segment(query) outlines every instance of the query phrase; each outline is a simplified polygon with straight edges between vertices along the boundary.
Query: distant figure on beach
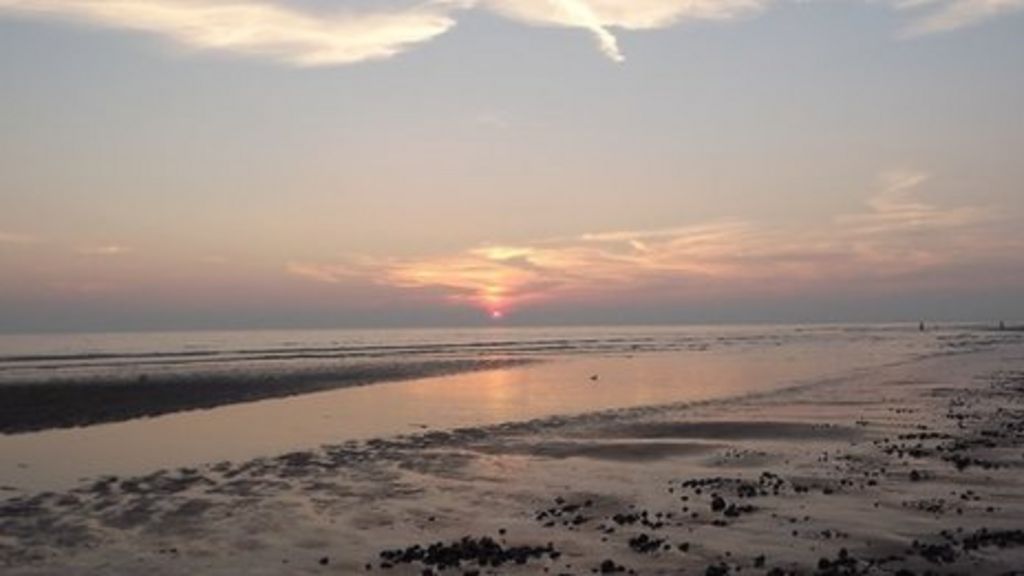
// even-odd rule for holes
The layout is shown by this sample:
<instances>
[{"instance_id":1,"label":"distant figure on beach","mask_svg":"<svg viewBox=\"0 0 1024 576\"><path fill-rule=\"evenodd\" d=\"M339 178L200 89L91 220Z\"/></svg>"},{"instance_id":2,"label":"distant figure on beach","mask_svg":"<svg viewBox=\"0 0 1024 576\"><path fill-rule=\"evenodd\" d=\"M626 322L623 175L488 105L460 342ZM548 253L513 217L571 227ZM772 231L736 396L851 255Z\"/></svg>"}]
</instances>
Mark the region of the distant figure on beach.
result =
<instances>
[{"instance_id":1,"label":"distant figure on beach","mask_svg":"<svg viewBox=\"0 0 1024 576\"><path fill-rule=\"evenodd\" d=\"M919 324L919 330L920 332L924 332L925 330L925 324L922 320Z\"/></svg>"},{"instance_id":2,"label":"distant figure on beach","mask_svg":"<svg viewBox=\"0 0 1024 576\"><path fill-rule=\"evenodd\" d=\"M1005 325L1004 321L1000 321L999 324L999 330L1001 331L1005 331Z\"/></svg>"}]
</instances>

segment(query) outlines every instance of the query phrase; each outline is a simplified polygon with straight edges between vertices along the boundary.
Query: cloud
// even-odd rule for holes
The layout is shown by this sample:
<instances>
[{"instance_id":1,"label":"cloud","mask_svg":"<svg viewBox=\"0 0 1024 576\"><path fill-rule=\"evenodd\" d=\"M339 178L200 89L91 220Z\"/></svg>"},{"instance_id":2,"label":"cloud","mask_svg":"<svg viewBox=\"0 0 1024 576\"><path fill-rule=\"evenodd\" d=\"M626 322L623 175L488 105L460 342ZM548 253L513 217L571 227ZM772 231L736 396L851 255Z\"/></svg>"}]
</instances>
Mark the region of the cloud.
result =
<instances>
[{"instance_id":1,"label":"cloud","mask_svg":"<svg viewBox=\"0 0 1024 576\"><path fill-rule=\"evenodd\" d=\"M210 255L203 256L198 259L198 261L203 264L214 265L218 265L227 264L230 260L226 257L221 255L213 254Z\"/></svg>"},{"instance_id":2,"label":"cloud","mask_svg":"<svg viewBox=\"0 0 1024 576\"><path fill-rule=\"evenodd\" d=\"M40 241L33 236L22 234L0 232L0 245L27 245L36 244Z\"/></svg>"},{"instance_id":3,"label":"cloud","mask_svg":"<svg viewBox=\"0 0 1024 576\"><path fill-rule=\"evenodd\" d=\"M343 279L353 276L346 269L338 265L319 265L301 262L289 262L286 267L287 273L297 276L321 282L333 284L341 283Z\"/></svg>"},{"instance_id":4,"label":"cloud","mask_svg":"<svg viewBox=\"0 0 1024 576\"><path fill-rule=\"evenodd\" d=\"M483 4L503 15L532 25L570 27L588 30L593 34L601 51L612 60L622 62L624 58L618 45L618 40L610 30L615 28L638 31L666 28L685 20L726 20L762 8L770 0L486 0Z\"/></svg>"},{"instance_id":5,"label":"cloud","mask_svg":"<svg viewBox=\"0 0 1024 576\"><path fill-rule=\"evenodd\" d=\"M990 255L1009 252L998 237L985 233L993 214L980 207L939 208L920 199L920 188L930 180L928 174L912 171L885 173L878 188L867 196L863 212L839 215L817 227L793 229L762 226L735 220L656 230L602 232L515 245L490 245L440 257L397 261L361 260L357 265L309 264L289 266L289 273L324 282L368 282L395 288L439 291L451 301L490 310L508 310L550 300L604 299L619 293L639 296L667 288L676 298L713 297L726 293L756 293L764 290L797 291L815 287L844 286L860 282L899 281L975 263Z\"/></svg>"},{"instance_id":6,"label":"cloud","mask_svg":"<svg viewBox=\"0 0 1024 576\"><path fill-rule=\"evenodd\" d=\"M0 0L0 12L60 18L89 24L139 31L161 36L188 48L221 51L268 58L296 66L342 65L389 58L442 35L456 25L457 17L470 10L487 10L528 25L584 29L594 37L600 51L614 62L625 60L616 35L617 30L640 31L664 29L685 21L702 20L728 21L761 11L784 0L428 0L405 6L377 2L373 11L332 11L300 9L285 0ZM906 33L913 35L950 31L1024 8L1024 0L888 0L884 3L913 17Z\"/></svg>"},{"instance_id":7,"label":"cloud","mask_svg":"<svg viewBox=\"0 0 1024 576\"><path fill-rule=\"evenodd\" d=\"M977 24L995 17L1024 9L1024 0L905 0L895 4L903 11L916 12L918 16L905 31L905 35L912 36L950 31Z\"/></svg>"},{"instance_id":8,"label":"cloud","mask_svg":"<svg viewBox=\"0 0 1024 576\"><path fill-rule=\"evenodd\" d=\"M503 115L489 112L477 114L475 120L476 124L482 127L498 130L509 130L513 125L511 121Z\"/></svg>"},{"instance_id":9,"label":"cloud","mask_svg":"<svg viewBox=\"0 0 1024 576\"><path fill-rule=\"evenodd\" d=\"M86 246L80 247L76 249L76 253L85 256L107 257L112 256L118 256L132 252L131 248L115 244L105 244L107 245Z\"/></svg>"},{"instance_id":10,"label":"cloud","mask_svg":"<svg viewBox=\"0 0 1024 576\"><path fill-rule=\"evenodd\" d=\"M449 13L460 4L444 1L424 3L410 8L364 13L338 13L328 14L300 11L281 2L206 0L0 0L0 11L58 17L106 26L147 32L168 38L184 46L200 49L218 50L265 57L300 66L338 65L391 57L414 45L431 39L447 31L455 24Z\"/></svg>"},{"instance_id":11,"label":"cloud","mask_svg":"<svg viewBox=\"0 0 1024 576\"><path fill-rule=\"evenodd\" d=\"M489 4L504 15L535 25L574 27L590 31L594 36L601 51L612 60L619 62L624 60L616 38L609 30L591 2L584 0L492 0Z\"/></svg>"},{"instance_id":12,"label":"cloud","mask_svg":"<svg viewBox=\"0 0 1024 576\"><path fill-rule=\"evenodd\" d=\"M112 294L122 291L123 287L113 283L100 281L88 280L80 280L78 281L56 281L48 283L48 288L59 293L78 296L99 296Z\"/></svg>"},{"instance_id":13,"label":"cloud","mask_svg":"<svg viewBox=\"0 0 1024 576\"><path fill-rule=\"evenodd\" d=\"M877 234L896 231L913 232L936 229L965 227L988 219L990 215L985 208L971 206L948 209L941 209L923 202L916 197L916 190L931 178L928 174L916 171L901 170L888 172L881 176L881 188L867 201L871 211L865 214L843 216L838 219L839 223L846 225L850 232L862 234Z\"/></svg>"}]
</instances>

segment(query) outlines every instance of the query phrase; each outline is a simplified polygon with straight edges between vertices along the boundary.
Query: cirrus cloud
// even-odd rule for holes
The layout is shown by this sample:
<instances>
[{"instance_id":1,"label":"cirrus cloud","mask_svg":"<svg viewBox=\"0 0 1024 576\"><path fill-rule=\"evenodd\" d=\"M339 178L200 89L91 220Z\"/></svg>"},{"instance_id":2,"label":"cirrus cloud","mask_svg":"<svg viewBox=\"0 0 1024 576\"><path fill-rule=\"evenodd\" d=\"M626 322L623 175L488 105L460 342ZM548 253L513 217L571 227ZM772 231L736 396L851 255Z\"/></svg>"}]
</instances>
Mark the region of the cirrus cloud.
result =
<instances>
[{"instance_id":1,"label":"cirrus cloud","mask_svg":"<svg viewBox=\"0 0 1024 576\"><path fill-rule=\"evenodd\" d=\"M1024 0L901 0L896 3L898 8L907 12L915 13L916 17L903 33L908 36L945 32L977 24L989 19L1005 14L1024 9Z\"/></svg>"},{"instance_id":2,"label":"cirrus cloud","mask_svg":"<svg viewBox=\"0 0 1024 576\"><path fill-rule=\"evenodd\" d=\"M431 39L447 31L455 24L449 12L461 3L437 1L406 8L363 13L317 13L299 10L283 2L260 2L249 0L0 0L0 11L58 17L111 27L147 32L168 38L184 46L201 49L220 50L270 58L299 66L316 66L346 64L391 57L414 45Z\"/></svg>"},{"instance_id":3,"label":"cirrus cloud","mask_svg":"<svg viewBox=\"0 0 1024 576\"><path fill-rule=\"evenodd\" d=\"M507 310L539 302L606 298L618 294L641 296L664 289L681 298L713 297L725 293L755 293L769 289L787 293L872 282L914 283L935 273L954 271L996 258L1005 266L1007 257L1019 263L1020 246L1011 246L988 226L995 216L983 206L939 207L920 199L921 188L930 178L924 172L903 170L883 174L879 187L866 198L866 209L857 213L839 215L817 227L781 228L734 220L657 230L603 232L513 245L489 245L454 254L411 260L363 260L340 264L292 263L289 273L328 283L368 282L393 288L439 292L451 301L490 310Z\"/></svg>"},{"instance_id":4,"label":"cirrus cloud","mask_svg":"<svg viewBox=\"0 0 1024 576\"><path fill-rule=\"evenodd\" d=\"M25 234L12 233L0 231L0 245L30 245L39 243L39 241L36 237Z\"/></svg>"},{"instance_id":5,"label":"cirrus cloud","mask_svg":"<svg viewBox=\"0 0 1024 576\"><path fill-rule=\"evenodd\" d=\"M762 8L770 0L486 0L485 4L490 8L508 17L533 25L578 28L590 31L595 37L601 51L613 61L622 62L624 58L612 29L635 30L650 30L666 28L684 20L726 20Z\"/></svg>"},{"instance_id":6,"label":"cirrus cloud","mask_svg":"<svg viewBox=\"0 0 1024 576\"><path fill-rule=\"evenodd\" d=\"M75 251L78 255L96 257L106 257L119 256L133 252L131 248L117 244L103 244L101 245L89 245L78 247Z\"/></svg>"},{"instance_id":7,"label":"cirrus cloud","mask_svg":"<svg viewBox=\"0 0 1024 576\"><path fill-rule=\"evenodd\" d=\"M456 25L458 16L469 10L486 10L528 25L582 29L592 34L601 52L617 63L625 59L615 32L663 29L690 20L730 20L760 11L785 0L428 0L414 4L378 6L371 10L317 10L299 7L287 0L0 0L0 13L58 18L114 28L134 30L164 37L188 48L223 51L267 58L298 66L343 65L392 57L446 33ZM911 17L905 35L917 35L954 30L1024 8L1024 0L889 0L887 4Z\"/></svg>"}]
</instances>

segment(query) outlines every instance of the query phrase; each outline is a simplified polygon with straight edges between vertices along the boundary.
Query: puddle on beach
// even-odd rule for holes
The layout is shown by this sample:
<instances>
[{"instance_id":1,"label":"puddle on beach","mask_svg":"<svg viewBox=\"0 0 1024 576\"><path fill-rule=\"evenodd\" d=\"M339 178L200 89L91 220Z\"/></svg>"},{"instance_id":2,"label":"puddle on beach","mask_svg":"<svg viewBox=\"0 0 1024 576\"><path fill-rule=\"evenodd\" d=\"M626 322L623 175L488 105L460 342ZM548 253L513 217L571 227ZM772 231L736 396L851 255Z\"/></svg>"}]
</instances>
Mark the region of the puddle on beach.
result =
<instances>
[{"instance_id":1,"label":"puddle on beach","mask_svg":"<svg viewBox=\"0 0 1024 576\"><path fill-rule=\"evenodd\" d=\"M899 359L876 347L822 344L780 349L662 353L631 356L559 358L528 366L350 388L82 428L0 436L0 486L27 491L52 490L72 486L77 480L106 474L135 475L162 469L227 460L238 461L350 440L418 433L431 429L448 429L620 408L724 398L792 386Z\"/></svg>"}]
</instances>

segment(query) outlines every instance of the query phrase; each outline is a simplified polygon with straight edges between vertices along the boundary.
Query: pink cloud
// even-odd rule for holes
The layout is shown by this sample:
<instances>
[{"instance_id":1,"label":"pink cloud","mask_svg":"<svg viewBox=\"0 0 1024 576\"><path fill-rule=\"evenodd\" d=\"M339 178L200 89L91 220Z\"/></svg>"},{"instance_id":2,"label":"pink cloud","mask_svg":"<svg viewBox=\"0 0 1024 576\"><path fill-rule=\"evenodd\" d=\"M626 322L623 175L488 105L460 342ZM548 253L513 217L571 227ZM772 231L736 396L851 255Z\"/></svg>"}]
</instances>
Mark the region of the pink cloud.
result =
<instances>
[{"instance_id":1,"label":"pink cloud","mask_svg":"<svg viewBox=\"0 0 1024 576\"><path fill-rule=\"evenodd\" d=\"M711 297L724 293L795 292L813 287L866 282L899 283L923 274L971 265L999 253L1004 259L1013 253L1002 238L987 231L992 214L982 207L966 206L942 208L920 199L920 189L929 179L925 173L904 171L884 174L880 187L868 197L864 212L839 215L822 225L803 228L779 228L732 220L658 230L596 232L570 238L529 242L513 246L493 245L430 258L403 260L362 260L357 264L313 264L291 265L288 272L325 283L366 282L394 288L441 292L447 300L493 311L511 309L547 301L597 299L613 294L642 294L669 291L686 298Z\"/></svg>"}]
</instances>

